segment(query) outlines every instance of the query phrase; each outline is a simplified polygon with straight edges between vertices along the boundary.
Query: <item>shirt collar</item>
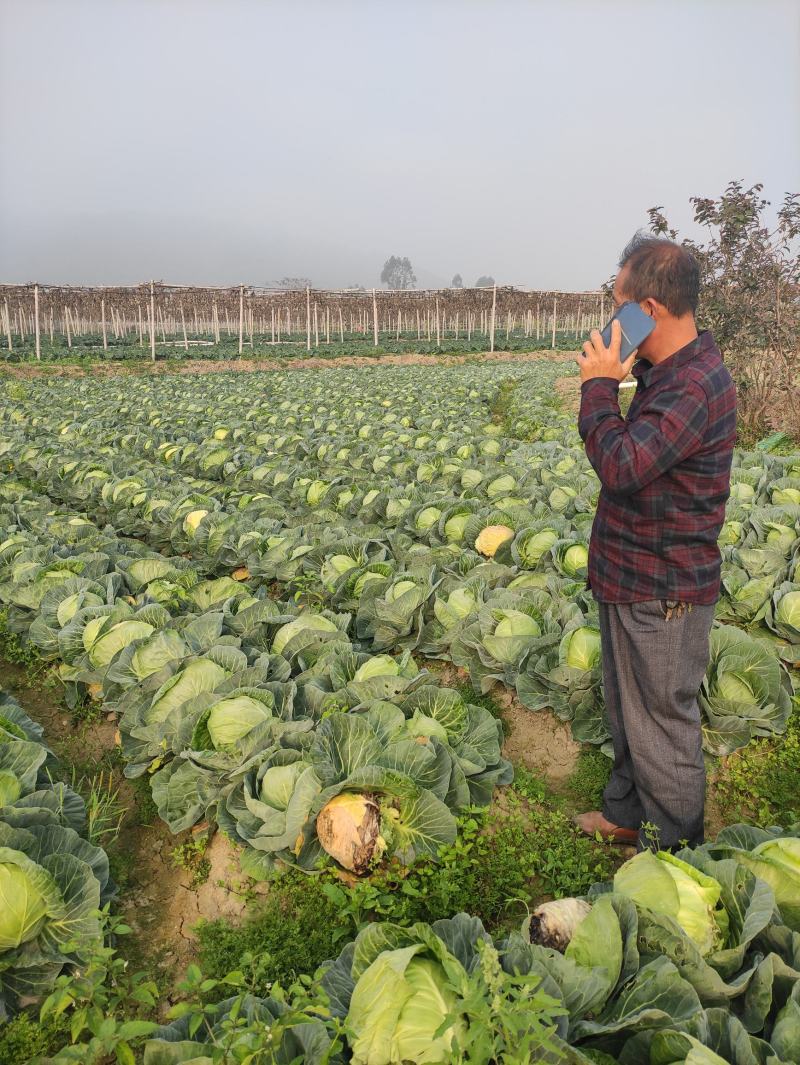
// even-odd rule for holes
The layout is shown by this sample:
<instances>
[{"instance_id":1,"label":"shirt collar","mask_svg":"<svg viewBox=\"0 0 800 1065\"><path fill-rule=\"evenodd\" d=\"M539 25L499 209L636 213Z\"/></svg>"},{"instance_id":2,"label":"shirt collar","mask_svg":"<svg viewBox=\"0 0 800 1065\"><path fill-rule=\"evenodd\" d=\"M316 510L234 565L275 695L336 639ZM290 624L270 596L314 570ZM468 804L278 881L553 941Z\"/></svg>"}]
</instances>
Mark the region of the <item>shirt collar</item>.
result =
<instances>
[{"instance_id":1,"label":"shirt collar","mask_svg":"<svg viewBox=\"0 0 800 1065\"><path fill-rule=\"evenodd\" d=\"M638 359L631 371L642 387L647 387L672 369L680 368L691 361L699 355L716 347L710 331L704 330L699 333L697 337L663 361L654 365L645 359Z\"/></svg>"}]
</instances>

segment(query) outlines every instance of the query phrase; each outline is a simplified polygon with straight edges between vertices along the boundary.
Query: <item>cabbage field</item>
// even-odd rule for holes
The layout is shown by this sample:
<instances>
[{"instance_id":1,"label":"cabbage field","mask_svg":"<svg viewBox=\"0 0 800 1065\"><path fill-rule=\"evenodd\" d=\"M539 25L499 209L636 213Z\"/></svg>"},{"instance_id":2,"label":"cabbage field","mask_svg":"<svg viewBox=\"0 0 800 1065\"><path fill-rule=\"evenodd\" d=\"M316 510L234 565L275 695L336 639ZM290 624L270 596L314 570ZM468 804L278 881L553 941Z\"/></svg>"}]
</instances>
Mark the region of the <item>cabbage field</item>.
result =
<instances>
[{"instance_id":1,"label":"cabbage field","mask_svg":"<svg viewBox=\"0 0 800 1065\"><path fill-rule=\"evenodd\" d=\"M185 375L55 378L9 382L0 394L0 603L8 636L52 668L74 713L95 705L114 717L125 778L147 782L158 815L174 834L216 828L233 844L243 874L260 884L285 869L337 871L345 885L367 881L380 869L413 867L457 843L462 818L497 801L514 776L501 721L485 697L502 692L531 714L555 714L579 743L611 753L602 695L596 606L585 586L589 534L599 485L555 385L566 364L544 361ZM431 923L372 920L306 985L300 1006L283 995L224 998L197 1025L190 1014L156 1030L129 1032L145 1063L244 1061L258 1031L273 1029L272 1046L253 1062L541 1061L765 1065L800 1061L800 825L760 828L736 824L696 851L633 857L568 910L538 909L517 931L492 934L464 912ZM705 751L711 760L787 732L800 676L800 454L737 450L722 545L723 585L701 697ZM43 730L7 696L0 716L0 1019L46 997L60 972L79 970L87 942L103 938L96 910L115 893L103 850L87 840L84 801L56 775ZM489 1040L502 1001L519 1026Z\"/></svg>"}]
</instances>

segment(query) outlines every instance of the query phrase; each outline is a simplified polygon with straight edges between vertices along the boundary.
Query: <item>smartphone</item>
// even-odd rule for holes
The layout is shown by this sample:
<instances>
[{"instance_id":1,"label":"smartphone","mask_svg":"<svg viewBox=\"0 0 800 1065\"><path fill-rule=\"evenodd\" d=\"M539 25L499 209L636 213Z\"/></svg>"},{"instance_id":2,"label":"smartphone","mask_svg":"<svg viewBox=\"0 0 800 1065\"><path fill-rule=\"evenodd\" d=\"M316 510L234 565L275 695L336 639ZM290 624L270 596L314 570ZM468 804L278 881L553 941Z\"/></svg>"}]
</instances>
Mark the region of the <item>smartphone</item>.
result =
<instances>
[{"instance_id":1,"label":"smartphone","mask_svg":"<svg viewBox=\"0 0 800 1065\"><path fill-rule=\"evenodd\" d=\"M611 324L615 319L619 321L622 334L621 338L620 361L624 363L631 354L654 329L656 324L653 318L643 312L637 302L629 301L620 306L604 328L601 333L604 345L608 347L611 341Z\"/></svg>"}]
</instances>

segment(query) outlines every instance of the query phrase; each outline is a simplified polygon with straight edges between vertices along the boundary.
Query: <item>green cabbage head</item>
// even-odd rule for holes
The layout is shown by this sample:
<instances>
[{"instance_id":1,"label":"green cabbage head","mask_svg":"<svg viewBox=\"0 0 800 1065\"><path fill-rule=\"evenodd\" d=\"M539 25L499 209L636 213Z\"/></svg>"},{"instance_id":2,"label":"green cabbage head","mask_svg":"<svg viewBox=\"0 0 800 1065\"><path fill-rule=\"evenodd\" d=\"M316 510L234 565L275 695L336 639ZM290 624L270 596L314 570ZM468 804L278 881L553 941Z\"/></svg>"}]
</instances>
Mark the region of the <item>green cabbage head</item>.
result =
<instances>
[{"instance_id":1,"label":"green cabbage head","mask_svg":"<svg viewBox=\"0 0 800 1065\"><path fill-rule=\"evenodd\" d=\"M573 630L565 636L564 659L568 666L584 671L590 671L598 665L601 651L600 634L597 629L587 626L583 626Z\"/></svg>"},{"instance_id":2,"label":"green cabbage head","mask_svg":"<svg viewBox=\"0 0 800 1065\"><path fill-rule=\"evenodd\" d=\"M721 889L719 882L669 853L645 850L624 864L614 876L614 890L629 897L636 903L658 914L663 914L674 919L704 955L723 947L727 928L727 916L720 903Z\"/></svg>"},{"instance_id":3,"label":"green cabbage head","mask_svg":"<svg viewBox=\"0 0 800 1065\"><path fill-rule=\"evenodd\" d=\"M440 1035L436 1034L456 1005L456 995L449 987L443 966L437 960L420 954L426 949L421 943L411 946L382 952L363 973L357 982L350 1003L348 1022L353 1034L353 1065L391 1065L406 1061L426 1065L452 1060L453 1042L458 1039L460 1025L447 1027Z\"/></svg>"}]
</instances>

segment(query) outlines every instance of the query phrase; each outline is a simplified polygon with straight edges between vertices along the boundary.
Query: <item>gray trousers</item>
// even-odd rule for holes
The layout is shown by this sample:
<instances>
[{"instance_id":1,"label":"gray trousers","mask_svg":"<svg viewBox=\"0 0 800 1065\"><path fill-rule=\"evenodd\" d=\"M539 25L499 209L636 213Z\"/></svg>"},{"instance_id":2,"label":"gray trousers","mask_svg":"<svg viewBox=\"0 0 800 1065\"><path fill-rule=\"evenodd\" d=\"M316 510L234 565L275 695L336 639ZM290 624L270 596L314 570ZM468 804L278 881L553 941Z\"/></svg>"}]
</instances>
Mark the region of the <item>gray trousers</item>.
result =
<instances>
[{"instance_id":1,"label":"gray trousers","mask_svg":"<svg viewBox=\"0 0 800 1065\"><path fill-rule=\"evenodd\" d=\"M655 843L665 850L686 841L693 846L704 842L705 769L701 746L701 725L697 697L709 660L709 634L714 616L714 606L693 605L692 610L667 619L664 600L624 604L599 603L604 695L614 750L614 767L604 794L603 815L616 826L640 829L639 848L655 845L642 825L655 825Z\"/></svg>"}]
</instances>

